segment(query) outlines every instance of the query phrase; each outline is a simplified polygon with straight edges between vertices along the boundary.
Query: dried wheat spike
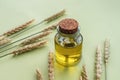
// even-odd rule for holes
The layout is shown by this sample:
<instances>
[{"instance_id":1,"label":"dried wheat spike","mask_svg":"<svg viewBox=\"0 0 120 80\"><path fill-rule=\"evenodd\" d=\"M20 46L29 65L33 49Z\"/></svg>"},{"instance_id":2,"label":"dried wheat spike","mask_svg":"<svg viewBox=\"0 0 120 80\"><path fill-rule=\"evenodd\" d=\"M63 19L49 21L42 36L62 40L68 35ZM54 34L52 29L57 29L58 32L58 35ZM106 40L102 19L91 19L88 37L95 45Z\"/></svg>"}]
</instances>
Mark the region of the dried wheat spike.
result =
<instances>
[{"instance_id":1,"label":"dried wheat spike","mask_svg":"<svg viewBox=\"0 0 120 80\"><path fill-rule=\"evenodd\" d=\"M100 46L98 44L96 52L96 57L95 70L95 78L96 80L100 80L102 72L102 56Z\"/></svg>"},{"instance_id":2,"label":"dried wheat spike","mask_svg":"<svg viewBox=\"0 0 120 80\"><path fill-rule=\"evenodd\" d=\"M37 80L43 80L41 73L39 69L36 69L37 76Z\"/></svg>"},{"instance_id":3,"label":"dried wheat spike","mask_svg":"<svg viewBox=\"0 0 120 80\"><path fill-rule=\"evenodd\" d=\"M12 40L8 38L4 38L4 39L0 41L0 46L10 42Z\"/></svg>"},{"instance_id":4,"label":"dried wheat spike","mask_svg":"<svg viewBox=\"0 0 120 80\"><path fill-rule=\"evenodd\" d=\"M56 29L58 25L59 24L55 24L55 25L50 26L47 28L46 28L40 32L44 32Z\"/></svg>"},{"instance_id":5,"label":"dried wheat spike","mask_svg":"<svg viewBox=\"0 0 120 80\"><path fill-rule=\"evenodd\" d=\"M104 45L104 62L107 63L108 63L108 60L110 52L110 41L107 39L106 38Z\"/></svg>"},{"instance_id":6,"label":"dried wheat spike","mask_svg":"<svg viewBox=\"0 0 120 80\"><path fill-rule=\"evenodd\" d=\"M49 80L54 80L54 57L53 52L49 52L48 59L48 74Z\"/></svg>"},{"instance_id":7,"label":"dried wheat spike","mask_svg":"<svg viewBox=\"0 0 120 80\"><path fill-rule=\"evenodd\" d=\"M8 31L2 35L4 35L9 36L22 30L26 28L27 26L28 28L28 24L29 25L35 20L33 19L20 26Z\"/></svg>"},{"instance_id":8,"label":"dried wheat spike","mask_svg":"<svg viewBox=\"0 0 120 80\"><path fill-rule=\"evenodd\" d=\"M50 22L64 15L66 11L65 10L65 9L55 14L44 20L45 21Z\"/></svg>"},{"instance_id":9,"label":"dried wheat spike","mask_svg":"<svg viewBox=\"0 0 120 80\"><path fill-rule=\"evenodd\" d=\"M44 41L37 42L32 44L27 45L12 52L11 53L11 54L18 55L32 50L43 46L48 42L44 40Z\"/></svg>"},{"instance_id":10,"label":"dried wheat spike","mask_svg":"<svg viewBox=\"0 0 120 80\"><path fill-rule=\"evenodd\" d=\"M36 42L36 40L40 40L39 39L44 37L50 34L52 32L48 31L45 31L47 32L44 32L33 37L26 40L21 43L22 46L30 44Z\"/></svg>"},{"instance_id":11,"label":"dried wheat spike","mask_svg":"<svg viewBox=\"0 0 120 80\"><path fill-rule=\"evenodd\" d=\"M1 35L0 37L0 41L4 40L6 37L6 36Z\"/></svg>"},{"instance_id":12,"label":"dried wheat spike","mask_svg":"<svg viewBox=\"0 0 120 80\"><path fill-rule=\"evenodd\" d=\"M86 71L85 64L82 68L81 77L82 80L88 80L88 76Z\"/></svg>"}]
</instances>

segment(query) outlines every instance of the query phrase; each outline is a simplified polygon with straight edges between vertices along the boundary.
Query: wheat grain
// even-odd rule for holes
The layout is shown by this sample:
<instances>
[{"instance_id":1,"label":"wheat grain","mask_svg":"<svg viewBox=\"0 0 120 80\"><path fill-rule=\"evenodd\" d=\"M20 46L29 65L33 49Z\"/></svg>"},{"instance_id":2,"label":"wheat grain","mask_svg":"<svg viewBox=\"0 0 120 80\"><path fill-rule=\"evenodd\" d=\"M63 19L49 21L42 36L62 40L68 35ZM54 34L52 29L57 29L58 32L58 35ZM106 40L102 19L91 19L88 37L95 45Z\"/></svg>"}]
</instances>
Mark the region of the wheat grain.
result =
<instances>
[{"instance_id":1,"label":"wheat grain","mask_svg":"<svg viewBox=\"0 0 120 80\"><path fill-rule=\"evenodd\" d=\"M0 41L0 46L10 42L12 40L8 38L5 38Z\"/></svg>"},{"instance_id":2,"label":"wheat grain","mask_svg":"<svg viewBox=\"0 0 120 80\"><path fill-rule=\"evenodd\" d=\"M53 52L50 51L48 57L48 74L49 80L54 80L54 57Z\"/></svg>"},{"instance_id":3,"label":"wheat grain","mask_svg":"<svg viewBox=\"0 0 120 80\"><path fill-rule=\"evenodd\" d=\"M27 26L28 28L28 24L29 25L35 20L33 19L20 26L8 31L3 34L3 35L8 36L9 36L22 30L26 28Z\"/></svg>"},{"instance_id":4,"label":"wheat grain","mask_svg":"<svg viewBox=\"0 0 120 80\"><path fill-rule=\"evenodd\" d=\"M79 80L83 80L81 74Z\"/></svg>"},{"instance_id":5,"label":"wheat grain","mask_svg":"<svg viewBox=\"0 0 120 80\"><path fill-rule=\"evenodd\" d=\"M39 69L36 69L37 76L37 80L43 80L41 73Z\"/></svg>"},{"instance_id":6,"label":"wheat grain","mask_svg":"<svg viewBox=\"0 0 120 80\"><path fill-rule=\"evenodd\" d=\"M30 51L39 47L41 47L45 45L47 41L42 41L38 42L31 44L25 46L16 50L10 53L16 55L17 55Z\"/></svg>"},{"instance_id":7,"label":"wheat grain","mask_svg":"<svg viewBox=\"0 0 120 80\"><path fill-rule=\"evenodd\" d=\"M6 37L6 36L1 35L0 37L0 41L4 40Z\"/></svg>"}]
</instances>

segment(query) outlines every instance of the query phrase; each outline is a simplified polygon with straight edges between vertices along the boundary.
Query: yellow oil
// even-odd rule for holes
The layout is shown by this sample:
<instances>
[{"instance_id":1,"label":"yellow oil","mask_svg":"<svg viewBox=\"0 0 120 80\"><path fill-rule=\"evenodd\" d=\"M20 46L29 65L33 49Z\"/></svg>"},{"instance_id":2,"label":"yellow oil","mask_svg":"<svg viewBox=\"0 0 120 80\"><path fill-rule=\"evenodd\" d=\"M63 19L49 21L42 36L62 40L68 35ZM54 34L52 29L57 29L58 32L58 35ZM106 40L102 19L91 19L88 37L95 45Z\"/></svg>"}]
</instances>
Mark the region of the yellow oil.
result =
<instances>
[{"instance_id":1,"label":"yellow oil","mask_svg":"<svg viewBox=\"0 0 120 80\"><path fill-rule=\"evenodd\" d=\"M56 54L55 52L56 61L60 64L65 66L69 66L77 64L80 60L82 52L82 43L79 44L79 45L74 42L68 44L68 43L61 46L60 44L55 41L55 50Z\"/></svg>"}]
</instances>

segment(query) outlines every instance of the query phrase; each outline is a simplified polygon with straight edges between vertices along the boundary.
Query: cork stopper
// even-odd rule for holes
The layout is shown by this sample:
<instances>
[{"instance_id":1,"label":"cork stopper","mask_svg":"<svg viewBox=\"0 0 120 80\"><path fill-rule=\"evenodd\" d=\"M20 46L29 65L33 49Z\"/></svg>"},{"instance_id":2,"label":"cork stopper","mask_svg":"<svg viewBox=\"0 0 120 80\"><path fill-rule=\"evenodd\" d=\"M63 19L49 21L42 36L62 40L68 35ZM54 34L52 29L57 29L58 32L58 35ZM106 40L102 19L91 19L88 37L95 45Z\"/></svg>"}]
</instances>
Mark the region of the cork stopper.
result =
<instances>
[{"instance_id":1,"label":"cork stopper","mask_svg":"<svg viewBox=\"0 0 120 80\"><path fill-rule=\"evenodd\" d=\"M78 28L78 22L77 21L73 19L67 18L68 19L63 19L63 20L59 22L59 28L60 32L67 34L72 34L76 32Z\"/></svg>"}]
</instances>

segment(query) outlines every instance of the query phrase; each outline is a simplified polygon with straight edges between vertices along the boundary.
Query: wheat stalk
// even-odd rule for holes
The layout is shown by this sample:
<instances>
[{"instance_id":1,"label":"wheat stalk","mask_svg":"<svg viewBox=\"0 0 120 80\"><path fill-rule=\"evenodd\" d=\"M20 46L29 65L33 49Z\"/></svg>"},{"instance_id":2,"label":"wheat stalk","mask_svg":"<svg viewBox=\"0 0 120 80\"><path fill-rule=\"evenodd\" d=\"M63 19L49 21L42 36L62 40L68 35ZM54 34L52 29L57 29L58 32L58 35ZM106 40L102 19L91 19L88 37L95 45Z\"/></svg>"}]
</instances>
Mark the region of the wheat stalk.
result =
<instances>
[{"instance_id":1,"label":"wheat stalk","mask_svg":"<svg viewBox=\"0 0 120 80\"><path fill-rule=\"evenodd\" d=\"M45 40L43 41L38 42L31 44L27 45L12 52L10 53L16 55L17 55L30 51L39 47L41 47L45 45L47 41Z\"/></svg>"},{"instance_id":2,"label":"wheat stalk","mask_svg":"<svg viewBox=\"0 0 120 80\"><path fill-rule=\"evenodd\" d=\"M48 18L43 21L45 21L49 22L53 21L53 20L58 18L64 15L65 11L66 13L65 9L57 13L52 16L51 16Z\"/></svg>"},{"instance_id":3,"label":"wheat stalk","mask_svg":"<svg viewBox=\"0 0 120 80\"><path fill-rule=\"evenodd\" d=\"M98 44L96 52L96 56L95 69L95 78L96 80L100 80L102 72L102 56L100 46Z\"/></svg>"},{"instance_id":4,"label":"wheat stalk","mask_svg":"<svg viewBox=\"0 0 120 80\"><path fill-rule=\"evenodd\" d=\"M37 76L37 80L43 80L41 73L39 69L36 69Z\"/></svg>"},{"instance_id":5,"label":"wheat stalk","mask_svg":"<svg viewBox=\"0 0 120 80\"><path fill-rule=\"evenodd\" d=\"M22 30L27 27L29 26L27 25L29 25L35 20L33 19L20 26L8 31L3 34L3 35L8 36L9 36Z\"/></svg>"},{"instance_id":6,"label":"wheat stalk","mask_svg":"<svg viewBox=\"0 0 120 80\"><path fill-rule=\"evenodd\" d=\"M5 44L11 41L11 39L7 38L5 38L0 41L0 46Z\"/></svg>"},{"instance_id":7,"label":"wheat stalk","mask_svg":"<svg viewBox=\"0 0 120 80\"><path fill-rule=\"evenodd\" d=\"M88 80L88 77L87 72L85 66L85 64L82 68L81 77L80 75L80 80Z\"/></svg>"},{"instance_id":8,"label":"wheat stalk","mask_svg":"<svg viewBox=\"0 0 120 80\"><path fill-rule=\"evenodd\" d=\"M110 50L109 51L110 47L110 41L107 39L106 38L104 45L104 62L107 63L108 63L108 61Z\"/></svg>"},{"instance_id":9,"label":"wheat stalk","mask_svg":"<svg viewBox=\"0 0 120 80\"><path fill-rule=\"evenodd\" d=\"M48 31L45 31L47 32L44 32L35 36L24 41L19 45L23 45L21 46L25 45L33 43L39 39L44 37L50 34L52 32Z\"/></svg>"},{"instance_id":10,"label":"wheat stalk","mask_svg":"<svg viewBox=\"0 0 120 80\"><path fill-rule=\"evenodd\" d=\"M49 80L54 80L54 57L53 52L49 52L48 59L48 74Z\"/></svg>"}]
</instances>

